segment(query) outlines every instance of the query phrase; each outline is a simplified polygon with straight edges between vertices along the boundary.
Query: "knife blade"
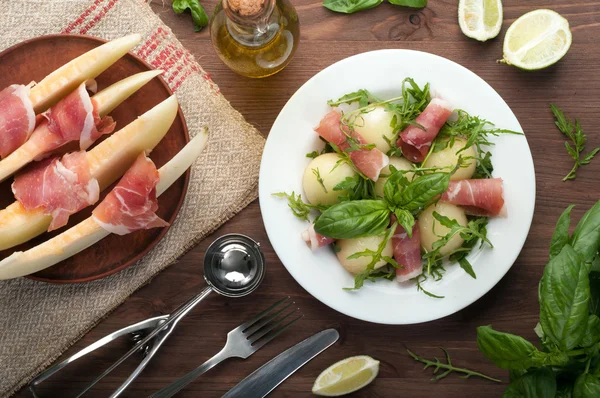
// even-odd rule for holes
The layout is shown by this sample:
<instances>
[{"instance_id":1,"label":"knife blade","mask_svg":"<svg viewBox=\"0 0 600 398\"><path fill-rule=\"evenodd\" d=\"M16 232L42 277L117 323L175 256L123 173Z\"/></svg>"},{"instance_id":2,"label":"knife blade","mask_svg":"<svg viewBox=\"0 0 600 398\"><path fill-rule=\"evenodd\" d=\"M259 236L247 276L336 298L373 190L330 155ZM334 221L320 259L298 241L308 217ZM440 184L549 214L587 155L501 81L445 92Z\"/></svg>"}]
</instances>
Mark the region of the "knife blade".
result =
<instances>
[{"instance_id":1,"label":"knife blade","mask_svg":"<svg viewBox=\"0 0 600 398\"><path fill-rule=\"evenodd\" d=\"M336 342L339 338L339 333L334 329L327 329L316 334L310 337L288 349L269 361L244 379L225 394L221 398L253 398L264 397L268 394L291 375L316 356Z\"/></svg>"}]
</instances>

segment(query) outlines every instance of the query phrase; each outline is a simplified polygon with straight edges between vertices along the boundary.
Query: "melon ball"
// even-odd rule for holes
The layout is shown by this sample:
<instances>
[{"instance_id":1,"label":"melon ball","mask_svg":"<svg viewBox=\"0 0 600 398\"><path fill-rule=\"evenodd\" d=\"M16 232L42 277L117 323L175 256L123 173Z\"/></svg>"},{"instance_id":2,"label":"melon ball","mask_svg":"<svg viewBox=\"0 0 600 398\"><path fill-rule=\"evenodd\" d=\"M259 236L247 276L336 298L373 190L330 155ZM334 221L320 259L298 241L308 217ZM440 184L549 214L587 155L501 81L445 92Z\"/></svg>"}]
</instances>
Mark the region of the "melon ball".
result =
<instances>
[{"instance_id":1,"label":"melon ball","mask_svg":"<svg viewBox=\"0 0 600 398\"><path fill-rule=\"evenodd\" d=\"M337 253L337 257L344 268L349 272L355 275L365 270L367 266L373 258L369 256L361 257L354 259L346 259L354 253L365 251L367 249L377 251L379 246L385 237L383 236L370 236L359 238L337 240L336 244L340 249ZM392 248L391 238L387 243L381 255L391 257L393 254L393 246ZM375 264L374 268L380 268L386 264L386 260L380 260Z\"/></svg>"},{"instance_id":2,"label":"melon ball","mask_svg":"<svg viewBox=\"0 0 600 398\"><path fill-rule=\"evenodd\" d=\"M385 108L379 106L377 107L370 108L364 113L356 117L354 129L368 144L375 144L376 148L386 154L391 148L387 141L382 137L386 136L389 140L394 140L394 134L393 129L390 124L394 115L390 112L386 111Z\"/></svg>"},{"instance_id":3,"label":"melon ball","mask_svg":"<svg viewBox=\"0 0 600 398\"><path fill-rule=\"evenodd\" d=\"M394 166L397 170L410 170L413 168L413 164L405 158L394 157L390 157L390 164ZM384 197L384 186L388 178L389 177L380 177L375 183L375 191L376 195L382 198ZM381 174L390 175L391 173L389 165L382 169ZM406 173L405 176L410 182L413 179L414 173Z\"/></svg>"},{"instance_id":4,"label":"melon ball","mask_svg":"<svg viewBox=\"0 0 600 398\"><path fill-rule=\"evenodd\" d=\"M476 155L476 151L474 145L457 154L458 151L464 148L467 142L461 138L456 138L453 147L448 146L444 149L440 151L431 153L424 165L424 167L438 167L457 166L459 156L465 157L474 157L465 161L468 166L457 169L451 177L451 180L459 180L468 179L472 177L475 171L476 165L476 161L474 158Z\"/></svg>"},{"instance_id":5,"label":"melon ball","mask_svg":"<svg viewBox=\"0 0 600 398\"><path fill-rule=\"evenodd\" d=\"M341 158L337 153L328 153L319 156L312 160L306 168L303 177L303 188L305 196L309 203L316 205L320 204L325 205L332 205L339 202L338 197L346 195L347 191L343 190L334 192L333 188L347 177L352 177L356 175L355 171L347 162L340 163L336 168L336 164ZM323 184L320 183L314 171L318 171Z\"/></svg>"},{"instance_id":6,"label":"melon ball","mask_svg":"<svg viewBox=\"0 0 600 398\"><path fill-rule=\"evenodd\" d=\"M433 216L434 211L441 215L456 220L461 226L467 226L467 218L463 209L457 206L448 203L438 202L437 204L427 207L418 218L418 224L421 240L421 244L427 251L431 251L433 244L450 231L447 227L441 225ZM449 242L440 249L440 253L444 256L450 254L460 248L464 241L457 233Z\"/></svg>"}]
</instances>

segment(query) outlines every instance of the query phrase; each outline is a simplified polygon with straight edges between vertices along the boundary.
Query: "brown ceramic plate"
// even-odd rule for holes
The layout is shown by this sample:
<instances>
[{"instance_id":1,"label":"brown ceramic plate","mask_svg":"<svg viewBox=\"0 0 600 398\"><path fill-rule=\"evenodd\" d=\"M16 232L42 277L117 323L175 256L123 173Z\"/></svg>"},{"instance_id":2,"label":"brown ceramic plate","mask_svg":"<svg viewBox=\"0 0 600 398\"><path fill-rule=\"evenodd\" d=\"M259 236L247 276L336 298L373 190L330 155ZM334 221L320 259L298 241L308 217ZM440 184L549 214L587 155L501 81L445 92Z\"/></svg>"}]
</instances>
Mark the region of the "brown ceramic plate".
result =
<instances>
[{"instance_id":1,"label":"brown ceramic plate","mask_svg":"<svg viewBox=\"0 0 600 398\"><path fill-rule=\"evenodd\" d=\"M135 263L157 244L167 231L169 227L165 228L139 231L124 236L110 235L96 244L71 258L28 277L37 280L55 283L75 283L95 280L115 273ZM100 39L87 36L73 35L50 35L29 40L16 45L0 53L0 88L13 84L27 84L33 80L38 81L65 63L104 42ZM171 95L171 91L162 78L155 78L115 109L111 115L117 123L117 129L124 127L145 112ZM186 124L181 109L167 134L151 153L150 157L159 168L172 158L189 140ZM128 53L95 79L100 90L133 74L153 69L150 65ZM172 224L180 208L187 190L189 170L159 198L158 216ZM0 260L15 251L26 250L64 231L90 216L93 206L72 216L67 226L51 233L46 233L20 246L0 252ZM4 208L15 200L10 187L12 178L0 184L0 208ZM102 192L101 199L109 192L110 188Z\"/></svg>"}]
</instances>

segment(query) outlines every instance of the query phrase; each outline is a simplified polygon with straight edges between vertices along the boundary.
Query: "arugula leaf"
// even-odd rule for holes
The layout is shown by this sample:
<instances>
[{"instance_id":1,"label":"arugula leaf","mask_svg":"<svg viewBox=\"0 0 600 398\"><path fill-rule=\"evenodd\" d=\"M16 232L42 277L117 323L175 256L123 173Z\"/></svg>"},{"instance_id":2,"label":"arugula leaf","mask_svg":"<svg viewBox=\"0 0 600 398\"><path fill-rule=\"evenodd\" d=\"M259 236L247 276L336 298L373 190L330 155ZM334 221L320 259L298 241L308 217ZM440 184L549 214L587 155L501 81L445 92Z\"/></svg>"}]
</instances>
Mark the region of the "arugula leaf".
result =
<instances>
[{"instance_id":1,"label":"arugula leaf","mask_svg":"<svg viewBox=\"0 0 600 398\"><path fill-rule=\"evenodd\" d=\"M462 269L466 271L470 276L476 279L476 275L470 263L466 258L470 252L476 245L479 239L472 239L468 240L465 240L461 247L457 252L453 253L448 257L451 262L458 262ZM477 231L482 236L487 237L487 224L488 220L487 217L478 217L468 222L469 229Z\"/></svg>"},{"instance_id":2,"label":"arugula leaf","mask_svg":"<svg viewBox=\"0 0 600 398\"><path fill-rule=\"evenodd\" d=\"M332 206L325 210L314 224L316 232L324 236L336 239L345 239L382 234L389 224L389 219L390 211L386 202L379 200L358 200L342 202Z\"/></svg>"},{"instance_id":3,"label":"arugula leaf","mask_svg":"<svg viewBox=\"0 0 600 398\"><path fill-rule=\"evenodd\" d=\"M519 370L524 370L529 368L536 363L535 357L546 355L538 350L535 346L523 338L512 334L495 331L489 326L481 326L477 328L477 344L481 352L491 361L499 367L504 369Z\"/></svg>"},{"instance_id":4,"label":"arugula leaf","mask_svg":"<svg viewBox=\"0 0 600 398\"><path fill-rule=\"evenodd\" d=\"M568 118L564 115L563 111L558 108L554 104L550 104L551 110L555 118L555 124L562 134L566 136L571 141L572 145L567 141L565 143L566 150L575 161L574 165L570 172L562 179L565 181L576 178L576 170L581 166L589 164L594 157L600 150L600 148L596 148L582 158L582 153L585 148L587 137L583 132L580 123L578 119L575 119L575 124Z\"/></svg>"},{"instance_id":5,"label":"arugula leaf","mask_svg":"<svg viewBox=\"0 0 600 398\"><path fill-rule=\"evenodd\" d=\"M556 378L552 370L545 367L534 369L529 371L519 378L511 383L504 393L502 398L554 398L556 394L557 386Z\"/></svg>"},{"instance_id":6,"label":"arugula leaf","mask_svg":"<svg viewBox=\"0 0 600 398\"><path fill-rule=\"evenodd\" d=\"M413 179L400 193L399 202L399 206L409 211L416 211L426 207L436 200L438 196L448 189L451 173L442 173L438 172L420 176Z\"/></svg>"},{"instance_id":7,"label":"arugula leaf","mask_svg":"<svg viewBox=\"0 0 600 398\"><path fill-rule=\"evenodd\" d=\"M544 271L540 284L540 322L546 336L562 350L571 350L579 344L585 332L588 318L590 291L588 271L579 254L569 245L565 245L559 254L550 260Z\"/></svg>"},{"instance_id":8,"label":"arugula leaf","mask_svg":"<svg viewBox=\"0 0 600 398\"><path fill-rule=\"evenodd\" d=\"M454 219L451 219L434 211L432 215L440 224L450 230L447 234L443 236L437 241L433 243L432 247L433 251L426 254L426 258L428 256L436 255L438 250L447 244L455 235L459 234L464 241L468 242L474 240L481 239L481 244L488 243L492 248L493 246L487 237L487 230L483 224L487 222L486 218L482 218L470 221L465 228Z\"/></svg>"},{"instance_id":9,"label":"arugula leaf","mask_svg":"<svg viewBox=\"0 0 600 398\"><path fill-rule=\"evenodd\" d=\"M286 198L288 199L288 205L294 215L298 218L302 220L309 221L308 216L313 208L321 211L325 210L328 206L319 205L315 206L304 202L300 194L296 195L293 190L292 193L288 194L284 192L274 193L272 195L277 197Z\"/></svg>"},{"instance_id":10,"label":"arugula leaf","mask_svg":"<svg viewBox=\"0 0 600 398\"><path fill-rule=\"evenodd\" d=\"M573 390L573 398L596 398L600 397L600 380L596 377L588 373L584 373L579 376L576 381Z\"/></svg>"},{"instance_id":11,"label":"arugula leaf","mask_svg":"<svg viewBox=\"0 0 600 398\"><path fill-rule=\"evenodd\" d=\"M433 373L435 376L430 380L436 381L444 378L453 372L462 373L464 375L459 377L466 379L472 376L480 377L495 382L501 382L501 380L496 379L481 373L465 368L458 368L453 365L449 354L445 348L441 347L439 348L444 352L447 364L442 362L435 356L433 362L417 355L407 348L407 350L410 356L417 361L425 364L424 370L433 367ZM441 369L446 370L440 374L436 374Z\"/></svg>"},{"instance_id":12,"label":"arugula leaf","mask_svg":"<svg viewBox=\"0 0 600 398\"><path fill-rule=\"evenodd\" d=\"M372 180L364 178L359 175L354 175L356 176L347 177L335 186L333 188L334 191L347 191L346 195L338 196L339 201L345 201L367 199L376 199L375 188L375 184Z\"/></svg>"},{"instance_id":13,"label":"arugula leaf","mask_svg":"<svg viewBox=\"0 0 600 398\"><path fill-rule=\"evenodd\" d=\"M316 151L311 152L306 154L306 157L309 158L314 159L319 156L319 152L315 150Z\"/></svg>"},{"instance_id":14,"label":"arugula leaf","mask_svg":"<svg viewBox=\"0 0 600 398\"><path fill-rule=\"evenodd\" d=\"M207 15L205 11L201 5L200 6L199 0L172 0L172 7L175 13L180 14L189 9L191 13L195 32L198 32L204 27L208 25L209 20Z\"/></svg>"},{"instance_id":15,"label":"arugula leaf","mask_svg":"<svg viewBox=\"0 0 600 398\"><path fill-rule=\"evenodd\" d=\"M311 169L313 174L316 178L318 183L320 184L326 194L328 191L324 183L324 181L320 174L320 172L318 168L314 168L312 169Z\"/></svg>"},{"instance_id":16,"label":"arugula leaf","mask_svg":"<svg viewBox=\"0 0 600 398\"><path fill-rule=\"evenodd\" d=\"M390 4L415 8L422 8L427 6L427 0L388 0Z\"/></svg>"},{"instance_id":17,"label":"arugula leaf","mask_svg":"<svg viewBox=\"0 0 600 398\"><path fill-rule=\"evenodd\" d=\"M370 104L377 102L381 102L381 100L377 97L365 89L360 89L360 90L350 93L344 95L336 100L328 100L327 103L330 106L337 106L344 103L349 104L354 102L358 102L360 107L365 107Z\"/></svg>"},{"instance_id":18,"label":"arugula leaf","mask_svg":"<svg viewBox=\"0 0 600 398\"><path fill-rule=\"evenodd\" d=\"M571 211L575 205L570 205L560 216L556 225L555 230L552 237L550 248L550 258L552 258L559 254L562 249L569 241L569 237L570 217Z\"/></svg>"},{"instance_id":19,"label":"arugula leaf","mask_svg":"<svg viewBox=\"0 0 600 398\"><path fill-rule=\"evenodd\" d=\"M486 151L482 153L477 152L476 161L476 166L475 171L472 177L473 179L492 178L493 166L491 159L492 155L490 151Z\"/></svg>"},{"instance_id":20,"label":"arugula leaf","mask_svg":"<svg viewBox=\"0 0 600 398\"><path fill-rule=\"evenodd\" d=\"M589 210L583 216L578 223L570 239L570 243L574 250L580 254L585 262L590 262L597 256L600 245L600 200Z\"/></svg>"},{"instance_id":21,"label":"arugula leaf","mask_svg":"<svg viewBox=\"0 0 600 398\"><path fill-rule=\"evenodd\" d=\"M383 0L323 0L323 6L328 9L335 12L350 14L359 11L375 7L382 3Z\"/></svg>"},{"instance_id":22,"label":"arugula leaf","mask_svg":"<svg viewBox=\"0 0 600 398\"><path fill-rule=\"evenodd\" d=\"M396 273L393 268L388 270L382 269L381 268L376 270L372 269L367 269L361 272L355 276L354 282L354 286L350 288L344 287L343 290L351 291L358 290L364 286L364 282L368 280L374 282L378 279L394 280Z\"/></svg>"}]
</instances>

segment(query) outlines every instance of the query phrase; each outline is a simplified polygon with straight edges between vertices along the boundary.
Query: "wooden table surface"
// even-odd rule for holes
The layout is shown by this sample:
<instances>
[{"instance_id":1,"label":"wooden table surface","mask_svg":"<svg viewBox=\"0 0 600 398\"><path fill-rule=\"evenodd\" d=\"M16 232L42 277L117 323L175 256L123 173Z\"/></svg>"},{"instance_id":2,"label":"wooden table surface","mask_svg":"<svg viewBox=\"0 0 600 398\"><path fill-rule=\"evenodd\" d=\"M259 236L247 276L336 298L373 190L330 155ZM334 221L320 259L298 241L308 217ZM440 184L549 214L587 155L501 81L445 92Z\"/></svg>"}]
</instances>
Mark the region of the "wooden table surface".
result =
<instances>
[{"instance_id":1,"label":"wooden table surface","mask_svg":"<svg viewBox=\"0 0 600 398\"><path fill-rule=\"evenodd\" d=\"M526 133L535 164L537 187L535 215L528 239L516 263L498 285L477 302L453 315L437 321L411 326L386 326L359 321L337 313L315 299L297 284L278 259L266 237L257 200L130 298L65 354L70 355L112 331L151 316L168 313L203 287L201 263L205 249L213 239L225 233L242 232L261 242L266 255L268 271L262 286L251 296L241 299L229 299L213 295L184 319L154 360L123 396L144 397L173 381L215 354L225 342L226 333L259 310L287 295L291 295L306 316L293 328L246 360L231 360L211 370L181 393L180 397L218 397L258 367L288 347L325 328L338 328L341 337L337 343L297 372L274 391L270 397L309 397L312 384L319 373L334 362L352 355L367 354L381 361L379 377L370 385L354 395L362 397L414 397L499 396L507 385L508 374L489 363L476 347L476 326L492 324L496 329L535 339L533 329L538 319L537 285L547 259L549 243L556 219L567 205L576 203L575 220L599 198L600 158L578 171L576 181L561 182L573 163L563 147L563 138L553 124L549 103L554 102L569 115L578 117L589 137L589 148L600 146L600 103L598 97L600 86L600 1L584 0L573 1L504 0L504 25L498 38L482 44L461 34L457 21L457 2L453 0L431 0L427 8L418 10L383 4L374 9L348 16L329 12L316 0L294 0L301 22L301 43L294 59L284 71L268 79L250 80L237 76L223 65L213 50L207 30L194 34L190 15L175 15L168 5L155 0L151 6L211 75L229 101L266 136L279 111L293 93L309 78L330 64L354 54L376 49L405 48L430 52L450 59L470 69L494 87L513 110ZM573 44L567 56L555 66L539 72L529 73L494 62L502 56L502 41L507 27L523 13L539 8L553 8L569 20L573 34ZM44 396L59 397L72 396L123 353L128 343L117 343L71 371L44 383ZM439 345L448 349L456 365L473 368L503 380L502 385L477 378L465 380L452 375L439 382L430 382L431 371L425 371L407 355L406 348L428 357L441 354ZM86 396L105 397L122 382L134 364L126 362ZM209 13L215 7L215 0L201 1ZM411 303L381 303L392 307ZM30 396L25 390L18 397Z\"/></svg>"}]
</instances>

